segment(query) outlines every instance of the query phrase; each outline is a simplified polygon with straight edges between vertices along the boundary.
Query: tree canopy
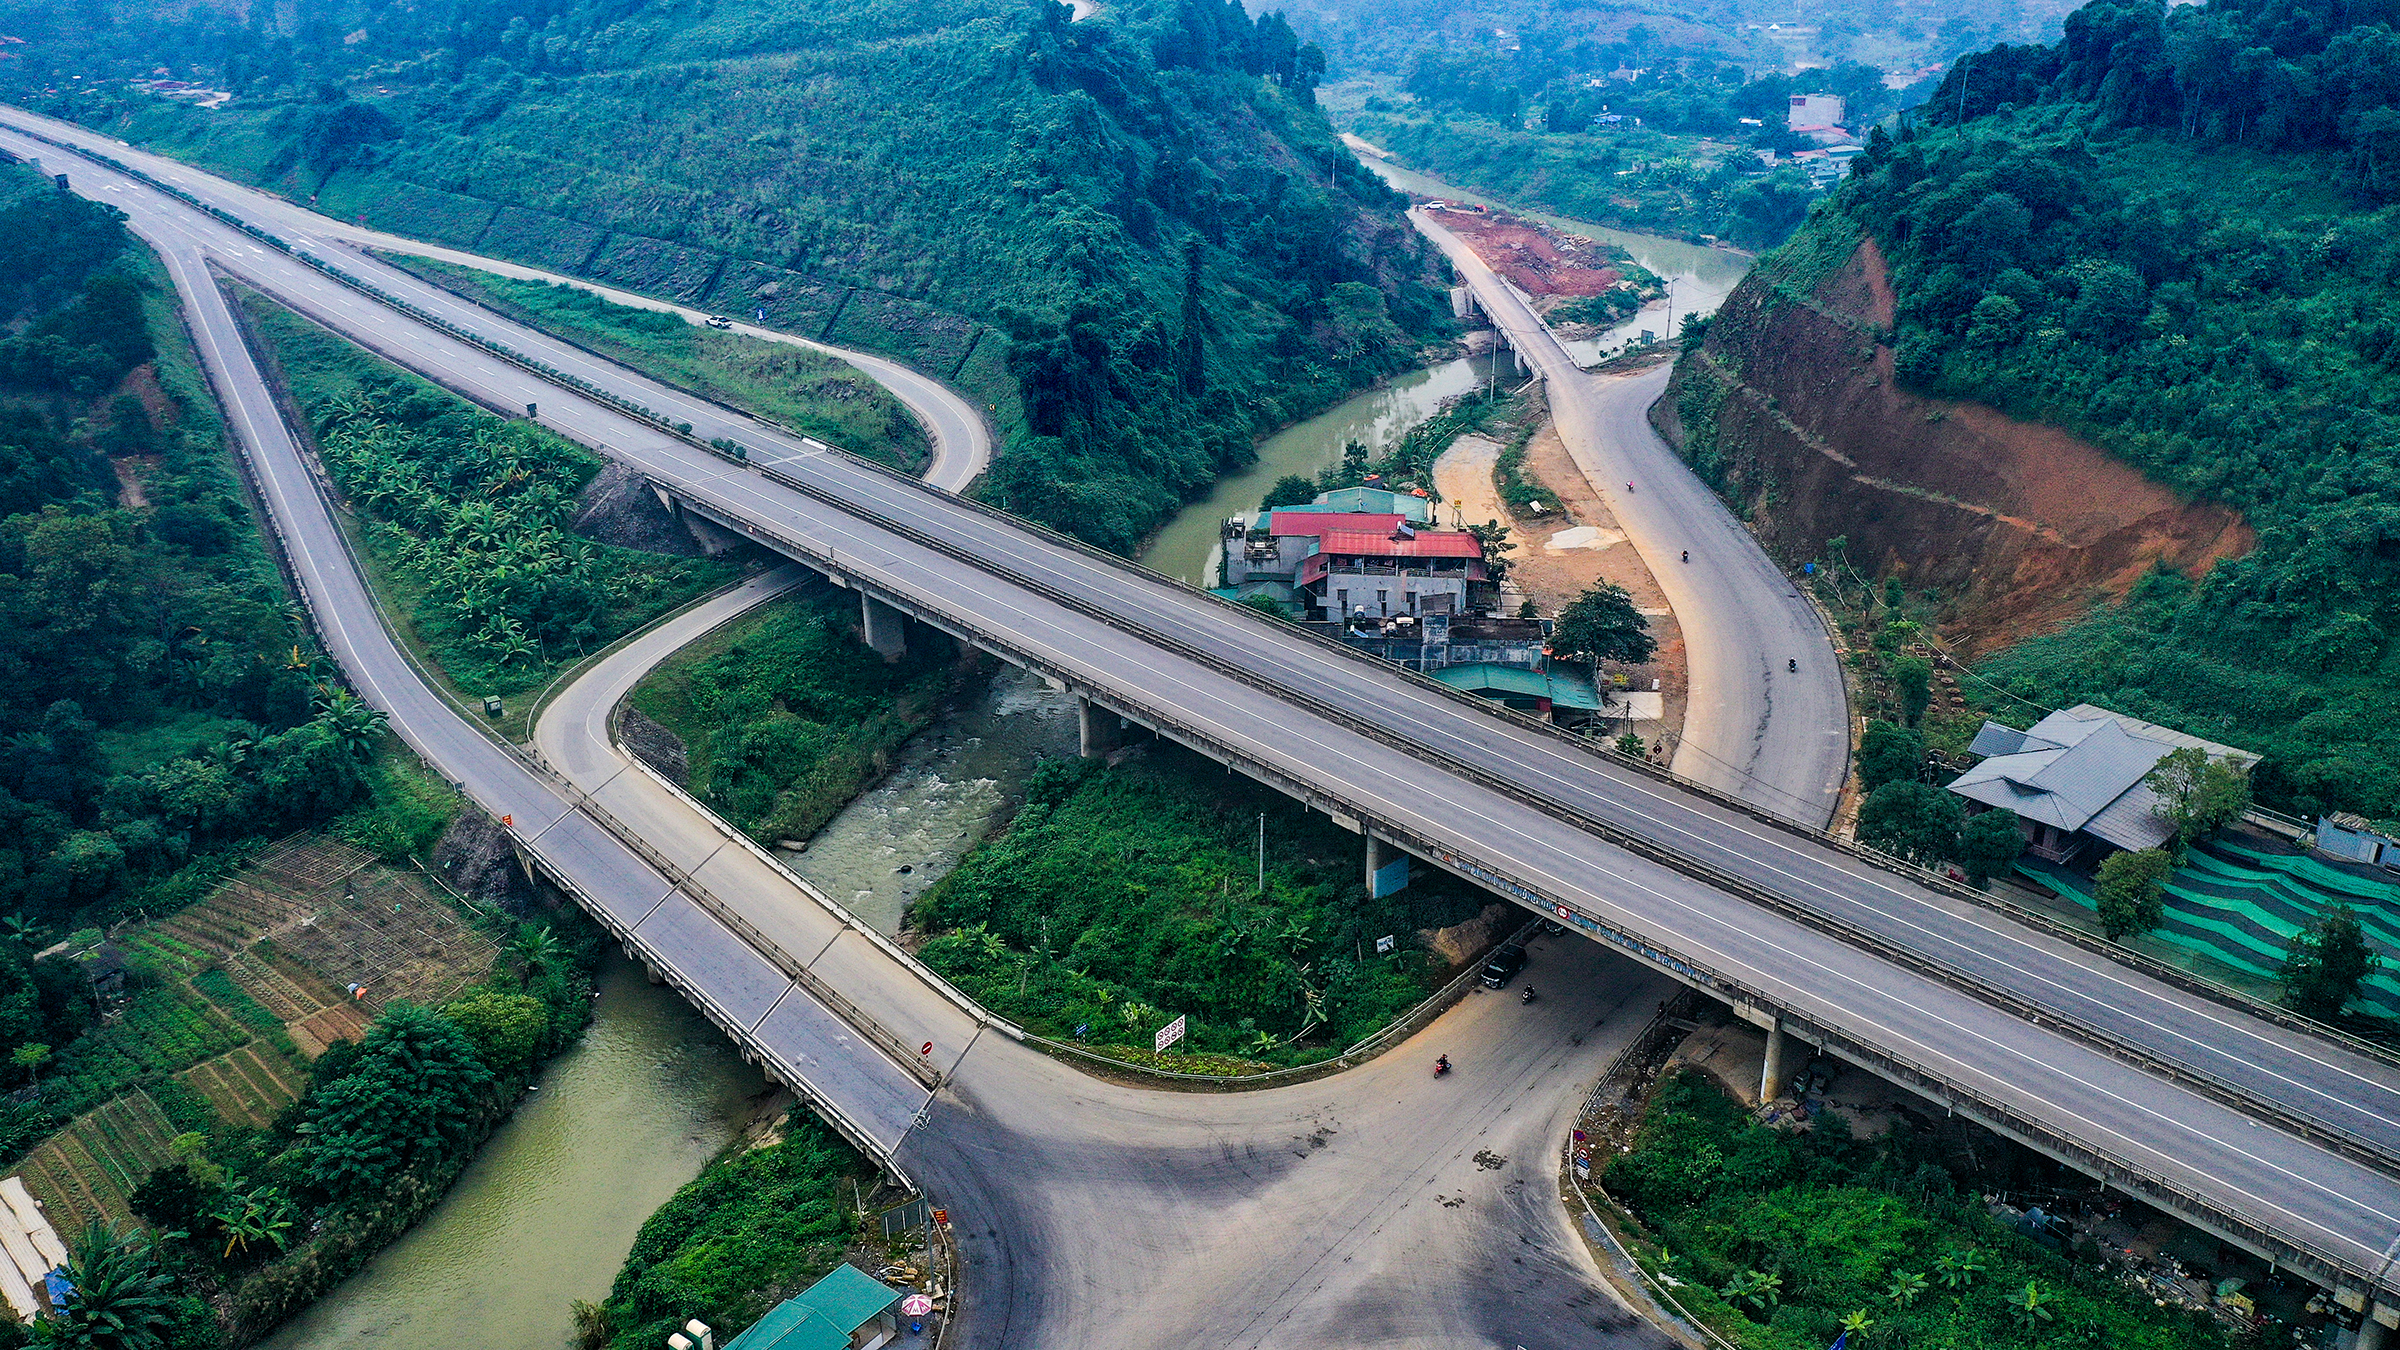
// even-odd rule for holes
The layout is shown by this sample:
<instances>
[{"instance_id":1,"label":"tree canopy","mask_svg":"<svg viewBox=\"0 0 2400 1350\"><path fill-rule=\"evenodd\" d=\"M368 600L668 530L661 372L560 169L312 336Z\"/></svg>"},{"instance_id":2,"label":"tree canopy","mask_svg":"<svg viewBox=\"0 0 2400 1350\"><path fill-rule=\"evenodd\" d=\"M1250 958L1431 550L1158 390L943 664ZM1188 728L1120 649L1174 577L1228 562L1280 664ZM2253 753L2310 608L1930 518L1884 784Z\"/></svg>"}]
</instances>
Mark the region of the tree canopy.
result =
<instances>
[{"instance_id":1,"label":"tree canopy","mask_svg":"<svg viewBox=\"0 0 2400 1350\"><path fill-rule=\"evenodd\" d=\"M2114 853L2102 862L2097 873L2095 898L2098 915L2108 936L2113 940L2156 928L2164 916L2164 883L2174 868L2174 858L2164 850L2148 849Z\"/></svg>"},{"instance_id":2,"label":"tree canopy","mask_svg":"<svg viewBox=\"0 0 2400 1350\"><path fill-rule=\"evenodd\" d=\"M1872 791L1861 808L1857 830L1861 843L1928 868L1957 857L1964 807L1956 794L1912 779L1888 782Z\"/></svg>"},{"instance_id":3,"label":"tree canopy","mask_svg":"<svg viewBox=\"0 0 2400 1350\"><path fill-rule=\"evenodd\" d=\"M309 1150L311 1178L338 1200L373 1194L407 1170L433 1162L457 1150L474 1134L492 1076L474 1043L459 1027L432 1011L398 1003L384 1009L341 1076L311 1094L309 1112L314 1131Z\"/></svg>"},{"instance_id":4,"label":"tree canopy","mask_svg":"<svg viewBox=\"0 0 2400 1350\"><path fill-rule=\"evenodd\" d=\"M2314 924L2293 938L2279 974L2287 1002L2300 1013L2332 1021L2357 994L2362 982L2381 962L2367 944L2357 915L2346 906L2337 906L2324 913Z\"/></svg>"},{"instance_id":5,"label":"tree canopy","mask_svg":"<svg viewBox=\"0 0 2400 1350\"><path fill-rule=\"evenodd\" d=\"M1648 661L1656 649L1656 641L1629 592L1614 583L1600 582L1587 589L1562 609L1553 628L1551 650L1557 656L1638 664Z\"/></svg>"}]
</instances>

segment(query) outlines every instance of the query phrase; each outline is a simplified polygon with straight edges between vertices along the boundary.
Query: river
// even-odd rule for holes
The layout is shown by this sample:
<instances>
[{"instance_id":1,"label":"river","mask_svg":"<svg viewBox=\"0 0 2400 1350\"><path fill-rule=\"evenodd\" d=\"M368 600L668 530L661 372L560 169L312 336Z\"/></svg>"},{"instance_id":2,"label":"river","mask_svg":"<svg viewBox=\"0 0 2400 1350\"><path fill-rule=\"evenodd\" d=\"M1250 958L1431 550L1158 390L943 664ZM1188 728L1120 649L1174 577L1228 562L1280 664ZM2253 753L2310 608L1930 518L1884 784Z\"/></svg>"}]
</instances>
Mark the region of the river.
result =
<instances>
[{"instance_id":1,"label":"river","mask_svg":"<svg viewBox=\"0 0 2400 1350\"><path fill-rule=\"evenodd\" d=\"M1457 360L1405 375L1277 432L1260 443L1256 466L1218 482L1208 497L1183 509L1153 538L1140 557L1148 567L1197 585L1214 584L1222 523L1227 516L1254 514L1270 485L1288 473L1308 477L1339 461L1344 444L1355 439L1378 451L1437 410L1443 402L1478 385L1489 362ZM1671 282L1676 314L1712 314L1751 265L1748 255L1605 227L1508 205L1364 154L1360 160L1399 190L1424 196L1488 204L1569 232L1588 235L1623 248L1636 263ZM1662 333L1666 327L1664 308L1646 309L1600 337L1566 344L1579 361L1592 364L1645 328Z\"/></svg>"},{"instance_id":2,"label":"river","mask_svg":"<svg viewBox=\"0 0 2400 1350\"><path fill-rule=\"evenodd\" d=\"M570 1304L604 1297L642 1222L737 1134L766 1083L718 1032L668 987L649 985L633 964L612 957L601 981L594 1021L580 1046L559 1058L444 1200L421 1224L266 1343L268 1350L325 1350L370 1342L383 1350L447 1350L462 1345L561 1350L571 1344ZM1005 667L906 746L886 778L852 802L787 863L881 932L895 933L907 902L950 870L1021 790L1039 755L1072 756L1078 748L1073 698L1014 668Z\"/></svg>"},{"instance_id":3,"label":"river","mask_svg":"<svg viewBox=\"0 0 2400 1350\"><path fill-rule=\"evenodd\" d=\"M453 1350L460 1346L505 1346L517 1350L565 1350L572 1342L570 1303L604 1298L641 1224L736 1136L767 1083L724 1038L670 988L650 985L636 966L612 955L601 976L594 1020L580 1044L550 1065L535 1091L497 1132L452 1191L420 1224L265 1343L269 1350L323 1350L371 1342L381 1350Z\"/></svg>"}]
</instances>

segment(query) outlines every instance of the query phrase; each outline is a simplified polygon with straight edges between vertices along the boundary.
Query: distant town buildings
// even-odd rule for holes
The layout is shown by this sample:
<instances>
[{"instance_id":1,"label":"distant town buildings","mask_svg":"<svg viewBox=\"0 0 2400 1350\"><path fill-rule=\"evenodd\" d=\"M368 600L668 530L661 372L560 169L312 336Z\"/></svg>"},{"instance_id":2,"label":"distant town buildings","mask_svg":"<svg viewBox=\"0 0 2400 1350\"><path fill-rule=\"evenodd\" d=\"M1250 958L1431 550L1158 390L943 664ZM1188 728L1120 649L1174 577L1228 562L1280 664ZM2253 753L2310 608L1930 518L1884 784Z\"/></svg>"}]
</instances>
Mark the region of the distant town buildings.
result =
<instances>
[{"instance_id":1,"label":"distant town buildings","mask_svg":"<svg viewBox=\"0 0 2400 1350\"><path fill-rule=\"evenodd\" d=\"M1841 128L1844 122L1845 104L1841 97L1828 94L1795 94L1790 96L1787 125L1791 131L1804 133L1811 131Z\"/></svg>"}]
</instances>

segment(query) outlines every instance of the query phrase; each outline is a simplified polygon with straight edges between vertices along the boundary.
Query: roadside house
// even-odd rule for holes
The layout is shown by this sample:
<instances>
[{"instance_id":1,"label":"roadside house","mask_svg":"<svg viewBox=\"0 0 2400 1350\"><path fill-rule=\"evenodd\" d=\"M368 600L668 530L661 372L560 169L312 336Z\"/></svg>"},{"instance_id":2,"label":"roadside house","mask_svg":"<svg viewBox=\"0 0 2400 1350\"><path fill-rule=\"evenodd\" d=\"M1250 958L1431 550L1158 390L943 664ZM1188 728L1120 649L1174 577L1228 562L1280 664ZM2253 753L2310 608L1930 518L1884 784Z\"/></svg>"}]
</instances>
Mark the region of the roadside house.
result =
<instances>
[{"instance_id":1,"label":"roadside house","mask_svg":"<svg viewBox=\"0 0 2400 1350\"><path fill-rule=\"evenodd\" d=\"M2030 853L2047 861L2088 869L2114 851L2157 848L2172 836L2172 826L2161 816L2162 800L2144 780L2168 754L2180 748L2198 747L2213 760L2227 760L2246 773L2259 756L2084 703L2046 716L2031 729L2020 731L1987 720L1969 748L1984 759L1949 784L1948 789L1976 805L1969 809L2006 808L2018 814Z\"/></svg>"}]
</instances>

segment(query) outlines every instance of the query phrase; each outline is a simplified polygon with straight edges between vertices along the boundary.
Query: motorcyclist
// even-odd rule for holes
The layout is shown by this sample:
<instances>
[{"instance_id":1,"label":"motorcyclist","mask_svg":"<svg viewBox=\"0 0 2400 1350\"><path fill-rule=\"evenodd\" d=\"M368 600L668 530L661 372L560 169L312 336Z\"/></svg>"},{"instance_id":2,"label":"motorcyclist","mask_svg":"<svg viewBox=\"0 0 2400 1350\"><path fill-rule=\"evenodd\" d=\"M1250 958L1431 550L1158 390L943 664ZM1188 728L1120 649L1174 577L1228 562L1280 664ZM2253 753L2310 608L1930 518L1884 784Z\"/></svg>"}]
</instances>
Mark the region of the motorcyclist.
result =
<instances>
[{"instance_id":1,"label":"motorcyclist","mask_svg":"<svg viewBox=\"0 0 2400 1350\"><path fill-rule=\"evenodd\" d=\"M1538 999L1538 993L1534 986L1527 984L1521 994L1521 1002L1528 1005Z\"/></svg>"},{"instance_id":2,"label":"motorcyclist","mask_svg":"<svg viewBox=\"0 0 2400 1350\"><path fill-rule=\"evenodd\" d=\"M1681 562L1688 564L1690 560L1690 555L1688 549L1681 551Z\"/></svg>"},{"instance_id":3,"label":"motorcyclist","mask_svg":"<svg viewBox=\"0 0 2400 1350\"><path fill-rule=\"evenodd\" d=\"M1797 669L1797 663L1796 658L1791 658L1787 660L1787 669L1795 673Z\"/></svg>"},{"instance_id":4,"label":"motorcyclist","mask_svg":"<svg viewBox=\"0 0 2400 1350\"><path fill-rule=\"evenodd\" d=\"M1451 1066L1446 1054L1437 1056L1436 1067L1437 1074L1450 1072Z\"/></svg>"}]
</instances>

